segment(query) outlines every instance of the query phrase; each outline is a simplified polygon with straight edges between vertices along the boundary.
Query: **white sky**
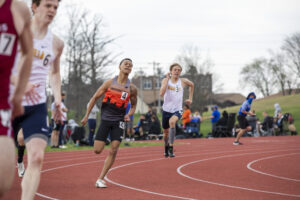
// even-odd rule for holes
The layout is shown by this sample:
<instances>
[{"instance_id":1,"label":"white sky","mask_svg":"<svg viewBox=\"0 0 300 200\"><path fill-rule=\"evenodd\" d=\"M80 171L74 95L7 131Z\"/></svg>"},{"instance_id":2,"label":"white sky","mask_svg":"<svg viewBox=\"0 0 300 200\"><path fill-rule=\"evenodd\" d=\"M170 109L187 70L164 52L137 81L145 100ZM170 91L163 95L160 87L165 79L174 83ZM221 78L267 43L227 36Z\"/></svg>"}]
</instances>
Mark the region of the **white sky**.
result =
<instances>
[{"instance_id":1,"label":"white sky","mask_svg":"<svg viewBox=\"0 0 300 200\"><path fill-rule=\"evenodd\" d=\"M123 36L116 40L113 47L116 53L123 53L117 60L118 63L124 57L132 57L134 64L134 69L143 68L146 73L152 73L152 67L149 63L153 61L159 62L166 72L169 66L180 52L184 45L193 45L198 47L203 57L209 56L214 63L213 73L218 73L220 81L224 83L224 92L240 92L245 95L248 94L249 90L242 89L239 83L239 74L242 67L254 58L269 55L268 50L278 50L284 38L289 35L300 30L300 0L186 0L182 1L174 0L109 0L105 1L87 0L63 0L58 12L63 12L67 5L73 4L77 4L82 7L86 7L94 12L103 15L106 26L106 34L114 37ZM117 64L113 68L117 70ZM57 18L57 23L61 20ZM60 13L57 17L61 17Z\"/></svg>"}]
</instances>

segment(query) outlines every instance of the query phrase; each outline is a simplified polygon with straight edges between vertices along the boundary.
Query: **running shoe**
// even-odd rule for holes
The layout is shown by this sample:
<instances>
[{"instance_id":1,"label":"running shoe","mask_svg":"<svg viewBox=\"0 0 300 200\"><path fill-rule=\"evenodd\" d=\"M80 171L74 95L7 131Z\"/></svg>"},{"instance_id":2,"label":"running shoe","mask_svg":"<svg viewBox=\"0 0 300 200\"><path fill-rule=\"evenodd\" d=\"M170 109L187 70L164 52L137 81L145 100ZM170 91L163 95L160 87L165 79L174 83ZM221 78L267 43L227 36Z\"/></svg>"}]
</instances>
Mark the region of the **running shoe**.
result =
<instances>
[{"instance_id":1,"label":"running shoe","mask_svg":"<svg viewBox=\"0 0 300 200\"><path fill-rule=\"evenodd\" d=\"M95 186L98 188L106 188L107 186L105 181L100 179L99 178L96 182Z\"/></svg>"},{"instance_id":2,"label":"running shoe","mask_svg":"<svg viewBox=\"0 0 300 200\"><path fill-rule=\"evenodd\" d=\"M238 141L234 141L233 144L234 145L241 145L244 144Z\"/></svg>"},{"instance_id":3,"label":"running shoe","mask_svg":"<svg viewBox=\"0 0 300 200\"><path fill-rule=\"evenodd\" d=\"M164 155L166 158L169 157L169 146L167 145L166 144L165 149Z\"/></svg>"},{"instance_id":4,"label":"running shoe","mask_svg":"<svg viewBox=\"0 0 300 200\"><path fill-rule=\"evenodd\" d=\"M23 177L25 173L25 168L23 162L21 163L17 163L18 175L19 177Z\"/></svg>"},{"instance_id":5,"label":"running shoe","mask_svg":"<svg viewBox=\"0 0 300 200\"><path fill-rule=\"evenodd\" d=\"M173 152L173 146L170 146L169 149L169 156L171 157L175 157L175 154Z\"/></svg>"}]
</instances>

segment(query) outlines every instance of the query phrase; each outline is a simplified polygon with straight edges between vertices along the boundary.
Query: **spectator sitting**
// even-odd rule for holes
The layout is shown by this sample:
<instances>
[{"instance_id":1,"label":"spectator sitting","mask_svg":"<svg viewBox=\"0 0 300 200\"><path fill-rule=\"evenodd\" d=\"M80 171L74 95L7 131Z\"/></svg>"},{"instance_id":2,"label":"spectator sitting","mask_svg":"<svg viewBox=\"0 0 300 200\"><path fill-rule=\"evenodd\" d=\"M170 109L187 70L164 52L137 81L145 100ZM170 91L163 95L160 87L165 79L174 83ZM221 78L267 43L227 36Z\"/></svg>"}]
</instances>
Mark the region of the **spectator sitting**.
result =
<instances>
[{"instance_id":1,"label":"spectator sitting","mask_svg":"<svg viewBox=\"0 0 300 200\"><path fill-rule=\"evenodd\" d=\"M216 129L214 133L213 137L224 137L226 135L227 129L228 119L229 117L227 111L223 111L222 116L223 117L219 119L216 124Z\"/></svg>"},{"instance_id":2,"label":"spectator sitting","mask_svg":"<svg viewBox=\"0 0 300 200\"><path fill-rule=\"evenodd\" d=\"M137 134L139 138L140 139L146 136L146 133L147 135L150 127L148 126L150 125L148 121L146 120L145 115L141 115L140 118L140 119L135 127L133 127L135 131L135 135Z\"/></svg>"},{"instance_id":3,"label":"spectator sitting","mask_svg":"<svg viewBox=\"0 0 300 200\"><path fill-rule=\"evenodd\" d=\"M252 136L258 136L257 129L257 121L258 121L257 117L255 113L255 110L252 110L253 115L247 115L246 118L248 122L251 127L251 130Z\"/></svg>"},{"instance_id":4,"label":"spectator sitting","mask_svg":"<svg viewBox=\"0 0 300 200\"><path fill-rule=\"evenodd\" d=\"M148 110L148 111L145 115L145 120L147 120L150 124L151 122L151 118L153 114L152 106L151 108L149 105Z\"/></svg>"},{"instance_id":5,"label":"spectator sitting","mask_svg":"<svg viewBox=\"0 0 300 200\"><path fill-rule=\"evenodd\" d=\"M140 117L139 121L138 121L136 126L133 127L134 131L134 135L137 135L139 137L143 135L142 130L140 130L141 128L141 121L144 120L145 120L145 115L140 115Z\"/></svg>"},{"instance_id":6,"label":"spectator sitting","mask_svg":"<svg viewBox=\"0 0 300 200\"><path fill-rule=\"evenodd\" d=\"M227 111L223 111L222 116L223 117L219 119L216 125L219 126L227 126L228 119L228 115Z\"/></svg>"},{"instance_id":7,"label":"spectator sitting","mask_svg":"<svg viewBox=\"0 0 300 200\"><path fill-rule=\"evenodd\" d=\"M283 116L281 112L279 112L277 116L276 127L277 125L277 131L278 129L280 133L283 133Z\"/></svg>"},{"instance_id":8,"label":"spectator sitting","mask_svg":"<svg viewBox=\"0 0 300 200\"><path fill-rule=\"evenodd\" d=\"M161 127L159 119L155 116L157 115L152 115L151 120L152 120L149 131L149 136L151 140L152 137L156 137L154 138L159 139L159 137L161 134Z\"/></svg>"},{"instance_id":9,"label":"spectator sitting","mask_svg":"<svg viewBox=\"0 0 300 200\"><path fill-rule=\"evenodd\" d=\"M270 120L274 121L273 120L273 118L269 116L267 112L263 112L264 120L260 125L261 130L266 131L267 131L270 126Z\"/></svg>"},{"instance_id":10,"label":"spectator sitting","mask_svg":"<svg viewBox=\"0 0 300 200\"><path fill-rule=\"evenodd\" d=\"M289 113L288 120L288 125L289 123L288 128L291 133L291 135L297 135L297 133L296 128L294 124L294 120L291 113L290 115Z\"/></svg>"},{"instance_id":11,"label":"spectator sitting","mask_svg":"<svg viewBox=\"0 0 300 200\"><path fill-rule=\"evenodd\" d=\"M184 111L182 115L182 119L183 127L184 129L189 122L190 124L191 118L191 112L188 105L184 105Z\"/></svg>"},{"instance_id":12,"label":"spectator sitting","mask_svg":"<svg viewBox=\"0 0 300 200\"><path fill-rule=\"evenodd\" d=\"M200 115L198 111L197 110L193 116L192 114L192 118L190 122L199 123L200 124L202 120Z\"/></svg>"}]
</instances>

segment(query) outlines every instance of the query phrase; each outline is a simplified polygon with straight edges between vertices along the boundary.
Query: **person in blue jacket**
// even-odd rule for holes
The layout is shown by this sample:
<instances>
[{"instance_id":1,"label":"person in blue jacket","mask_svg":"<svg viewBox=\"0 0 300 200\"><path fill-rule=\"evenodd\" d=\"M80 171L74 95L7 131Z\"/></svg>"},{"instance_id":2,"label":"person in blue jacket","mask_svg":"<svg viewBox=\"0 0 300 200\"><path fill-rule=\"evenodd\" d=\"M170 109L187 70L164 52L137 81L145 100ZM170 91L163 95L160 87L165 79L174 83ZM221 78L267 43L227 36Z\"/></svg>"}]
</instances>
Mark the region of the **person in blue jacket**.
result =
<instances>
[{"instance_id":1,"label":"person in blue jacket","mask_svg":"<svg viewBox=\"0 0 300 200\"><path fill-rule=\"evenodd\" d=\"M238 111L238 116L237 118L239 123L240 129L240 130L237 135L235 140L233 143L233 145L239 145L243 144L239 142L241 136L247 131L251 131L251 127L248 122L246 118L247 115L251 115L252 116L254 115L251 110L251 105L253 100L256 99L256 96L254 92L250 92L240 108L239 113Z\"/></svg>"},{"instance_id":2,"label":"person in blue jacket","mask_svg":"<svg viewBox=\"0 0 300 200\"><path fill-rule=\"evenodd\" d=\"M210 116L212 128L212 134L214 137L216 129L216 125L218 121L220 118L220 112L218 110L218 106L216 105L212 107L213 113L212 111L212 115Z\"/></svg>"}]
</instances>

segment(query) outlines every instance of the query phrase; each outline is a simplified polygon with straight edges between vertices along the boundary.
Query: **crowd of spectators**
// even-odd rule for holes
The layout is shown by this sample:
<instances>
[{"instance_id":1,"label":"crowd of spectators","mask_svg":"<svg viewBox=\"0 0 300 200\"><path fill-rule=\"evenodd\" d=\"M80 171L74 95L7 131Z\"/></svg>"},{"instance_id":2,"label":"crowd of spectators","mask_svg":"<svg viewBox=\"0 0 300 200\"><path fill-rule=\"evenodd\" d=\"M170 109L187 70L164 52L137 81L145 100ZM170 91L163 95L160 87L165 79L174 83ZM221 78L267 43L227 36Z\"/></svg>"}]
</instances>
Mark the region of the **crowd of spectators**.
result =
<instances>
[{"instance_id":1,"label":"crowd of spectators","mask_svg":"<svg viewBox=\"0 0 300 200\"><path fill-rule=\"evenodd\" d=\"M205 119L210 119L211 125L211 131L207 137L234 137L240 128L236 124L236 113L228 113L225 109L221 115L216 105L211 108L212 112L210 116L206 118L201 116L198 110L192 113L188 105L184 105L184 109L181 120L176 127L176 138L182 138L201 137L200 128L201 122ZM274 106L274 116L271 116L268 112L264 111L260 121L254 110L252 110L253 115L245 117L251 127L251 131L244 134L244 136L252 136L256 137L263 136L274 136L291 134L292 135L297 135L297 131L294 124L294 120L291 113L287 113L283 114L279 104L277 102ZM157 115L156 110L149 107L148 112L139 116L139 119L135 126L132 117L130 122L126 123L125 140L130 141L139 140L158 139L156 140L162 139L162 132L161 123ZM77 145L84 142L85 136L85 132L82 127L77 124L74 120L65 121L65 126L61 126L58 131L55 132L55 124L53 124L53 129L55 133L59 131L59 146L63 146L70 140L74 142ZM99 109L95 107L95 113L89 119L89 135L86 139L87 145L93 145L94 138L95 134L97 113ZM130 104L128 104L127 111L130 110Z\"/></svg>"},{"instance_id":2,"label":"crowd of spectators","mask_svg":"<svg viewBox=\"0 0 300 200\"><path fill-rule=\"evenodd\" d=\"M257 136L255 137L264 136L269 136L292 135L297 135L297 131L295 126L293 117L291 113L285 113L283 114L280 106L277 102L275 105L274 103L274 108L275 108L273 117L269 115L270 114L266 111L265 110L262 114L263 119L261 122L259 119L256 115L254 110L251 112L255 114L254 115L250 116L247 116L247 120L249 124L251 127L251 131L247 132L247 136Z\"/></svg>"}]
</instances>

